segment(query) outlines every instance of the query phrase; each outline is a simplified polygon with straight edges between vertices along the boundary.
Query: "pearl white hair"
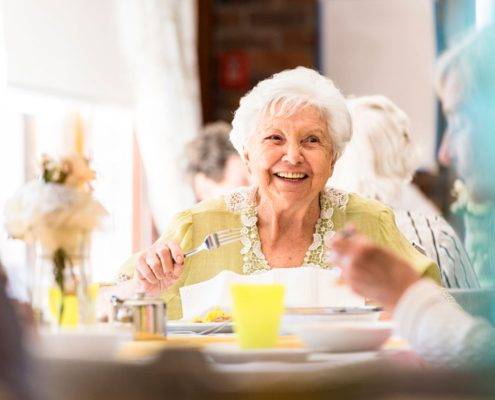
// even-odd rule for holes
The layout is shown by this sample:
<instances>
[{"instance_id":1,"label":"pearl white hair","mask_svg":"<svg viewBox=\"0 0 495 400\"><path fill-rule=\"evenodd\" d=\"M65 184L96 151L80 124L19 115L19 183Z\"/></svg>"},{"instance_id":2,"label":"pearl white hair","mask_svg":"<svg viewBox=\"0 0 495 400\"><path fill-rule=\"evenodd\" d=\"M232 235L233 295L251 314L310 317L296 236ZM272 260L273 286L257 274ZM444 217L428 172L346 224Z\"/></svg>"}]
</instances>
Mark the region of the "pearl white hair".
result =
<instances>
[{"instance_id":1,"label":"pearl white hair","mask_svg":"<svg viewBox=\"0 0 495 400\"><path fill-rule=\"evenodd\" d=\"M240 104L234 115L230 137L231 143L243 158L249 138L256 132L261 118L267 115L272 117L281 116L289 116L307 106L314 106L321 112L327 123L327 129L332 143L334 160L339 158L352 134L350 115L343 96L330 79L323 76L314 70L302 67L280 72L260 82L240 100Z\"/></svg>"},{"instance_id":2,"label":"pearl white hair","mask_svg":"<svg viewBox=\"0 0 495 400\"><path fill-rule=\"evenodd\" d=\"M410 182L418 165L417 149L411 138L410 129L410 121L406 114L390 100L383 96L367 96L348 100L348 107L351 114L353 125L353 137L341 158L336 164L330 182L337 187L371 197L376 197L376 193L371 193L384 184L400 187Z\"/></svg>"}]
</instances>

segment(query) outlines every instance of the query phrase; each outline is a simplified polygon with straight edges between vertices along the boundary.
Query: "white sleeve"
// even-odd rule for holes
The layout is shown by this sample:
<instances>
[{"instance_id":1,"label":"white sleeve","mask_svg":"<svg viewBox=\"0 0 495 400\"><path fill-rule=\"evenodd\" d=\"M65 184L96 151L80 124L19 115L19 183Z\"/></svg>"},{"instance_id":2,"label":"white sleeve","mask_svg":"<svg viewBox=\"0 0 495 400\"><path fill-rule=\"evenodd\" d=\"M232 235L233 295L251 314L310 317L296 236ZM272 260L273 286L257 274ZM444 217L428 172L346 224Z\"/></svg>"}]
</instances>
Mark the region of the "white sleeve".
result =
<instances>
[{"instance_id":1,"label":"white sleeve","mask_svg":"<svg viewBox=\"0 0 495 400\"><path fill-rule=\"evenodd\" d=\"M450 367L481 365L495 362L495 329L485 320L473 317L464 311L446 291L429 280L423 279L409 288L399 301L393 315L397 325L398 333L405 339L409 341L413 349L426 361L436 365L442 365Z\"/></svg>"}]
</instances>

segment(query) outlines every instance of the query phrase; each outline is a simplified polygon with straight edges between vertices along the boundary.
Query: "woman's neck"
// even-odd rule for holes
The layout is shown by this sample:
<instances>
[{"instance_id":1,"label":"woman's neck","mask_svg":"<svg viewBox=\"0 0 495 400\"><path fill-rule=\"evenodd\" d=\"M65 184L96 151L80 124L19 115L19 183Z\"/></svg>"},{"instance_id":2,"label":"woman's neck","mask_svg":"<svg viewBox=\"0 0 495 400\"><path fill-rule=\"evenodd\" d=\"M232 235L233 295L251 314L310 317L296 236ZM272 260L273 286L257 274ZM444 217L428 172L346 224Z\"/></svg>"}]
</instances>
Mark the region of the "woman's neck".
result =
<instances>
[{"instance_id":1,"label":"woman's neck","mask_svg":"<svg viewBox=\"0 0 495 400\"><path fill-rule=\"evenodd\" d=\"M275 201L268 199L260 199L257 209L258 211L258 228L262 229L266 232L273 242L289 232L297 232L299 233L308 231L312 233L316 223L320 215L320 207L319 194L315 198L305 202L299 203L286 207Z\"/></svg>"}]
</instances>

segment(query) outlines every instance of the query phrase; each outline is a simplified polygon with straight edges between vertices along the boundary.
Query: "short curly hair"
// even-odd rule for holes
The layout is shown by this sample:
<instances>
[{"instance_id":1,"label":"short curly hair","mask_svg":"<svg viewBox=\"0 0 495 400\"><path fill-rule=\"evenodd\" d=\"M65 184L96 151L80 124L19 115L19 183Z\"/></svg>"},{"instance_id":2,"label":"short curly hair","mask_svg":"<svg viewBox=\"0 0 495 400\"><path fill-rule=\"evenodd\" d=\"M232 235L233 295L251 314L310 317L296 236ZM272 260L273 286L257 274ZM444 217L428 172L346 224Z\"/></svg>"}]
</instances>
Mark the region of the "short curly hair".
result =
<instances>
[{"instance_id":1,"label":"short curly hair","mask_svg":"<svg viewBox=\"0 0 495 400\"><path fill-rule=\"evenodd\" d=\"M311 69L303 67L298 67L293 69L282 71L260 82L240 100L240 104L234 115L232 123L233 128L230 135L230 139L238 152L243 158L248 140L255 132L263 115L277 116L281 115L289 116L307 106L314 106L320 111L326 122L331 141L334 161L339 158L352 135L351 118L344 97L331 80Z\"/></svg>"},{"instance_id":2,"label":"short curly hair","mask_svg":"<svg viewBox=\"0 0 495 400\"><path fill-rule=\"evenodd\" d=\"M231 129L231 125L223 121L218 121L204 126L199 135L193 140L187 144L185 153L187 161L186 170L187 177L192 180L194 176L200 173L213 180L219 183L224 177L225 169L228 159L233 155L237 156L237 152L229 140L229 136Z\"/></svg>"}]
</instances>

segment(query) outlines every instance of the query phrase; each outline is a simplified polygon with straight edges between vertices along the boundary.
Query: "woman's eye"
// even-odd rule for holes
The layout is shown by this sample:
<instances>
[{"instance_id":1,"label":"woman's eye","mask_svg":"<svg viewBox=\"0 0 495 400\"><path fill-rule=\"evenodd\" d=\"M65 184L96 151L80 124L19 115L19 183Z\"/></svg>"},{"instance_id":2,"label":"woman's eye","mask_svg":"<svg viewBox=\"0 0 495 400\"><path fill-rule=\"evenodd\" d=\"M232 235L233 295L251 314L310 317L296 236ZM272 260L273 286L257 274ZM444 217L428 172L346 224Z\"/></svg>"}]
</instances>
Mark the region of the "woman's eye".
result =
<instances>
[{"instance_id":1,"label":"woman's eye","mask_svg":"<svg viewBox=\"0 0 495 400\"><path fill-rule=\"evenodd\" d=\"M275 135L271 135L266 138L268 140L278 142L282 140L282 137L279 135L273 134Z\"/></svg>"},{"instance_id":2,"label":"woman's eye","mask_svg":"<svg viewBox=\"0 0 495 400\"><path fill-rule=\"evenodd\" d=\"M304 142L311 143L319 143L320 141L319 137L315 136L310 136L304 140L306 141Z\"/></svg>"}]
</instances>

